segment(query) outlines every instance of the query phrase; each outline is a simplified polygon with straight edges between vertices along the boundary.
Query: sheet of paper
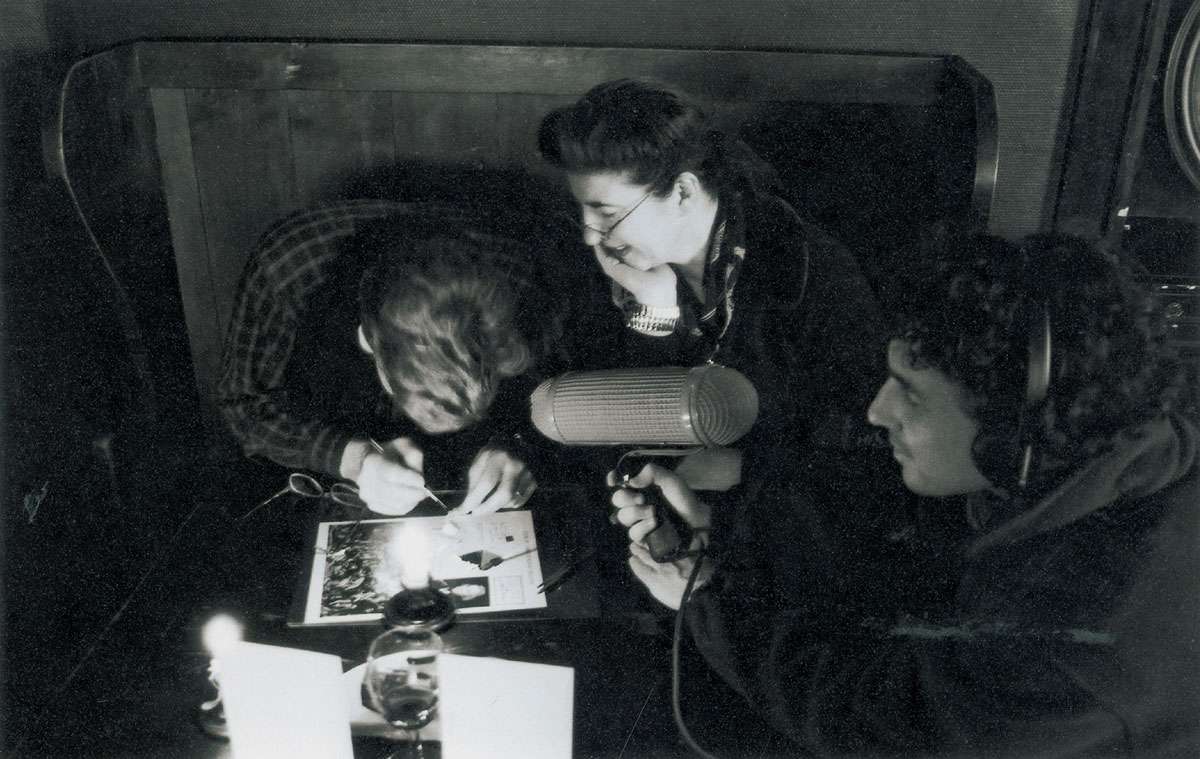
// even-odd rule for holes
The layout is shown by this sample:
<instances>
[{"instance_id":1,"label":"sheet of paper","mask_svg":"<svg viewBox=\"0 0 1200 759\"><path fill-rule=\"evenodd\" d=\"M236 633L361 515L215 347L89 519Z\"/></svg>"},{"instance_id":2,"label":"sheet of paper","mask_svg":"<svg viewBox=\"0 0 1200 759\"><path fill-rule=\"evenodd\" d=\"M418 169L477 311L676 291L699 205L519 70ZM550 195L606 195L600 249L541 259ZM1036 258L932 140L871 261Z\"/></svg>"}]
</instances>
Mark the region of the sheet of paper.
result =
<instances>
[{"instance_id":1,"label":"sheet of paper","mask_svg":"<svg viewBox=\"0 0 1200 759\"><path fill-rule=\"evenodd\" d=\"M340 687L342 675L341 659L335 656L307 651L238 641L223 655L218 664L222 699L230 736L230 745L234 759L353 759L348 708Z\"/></svg>"},{"instance_id":2,"label":"sheet of paper","mask_svg":"<svg viewBox=\"0 0 1200 759\"><path fill-rule=\"evenodd\" d=\"M574 669L567 667L526 663L492 658L442 654L439 658L439 711L433 722L421 730L422 740L441 740L443 759L488 757L494 759L537 757L547 759L572 756ZM399 738L403 735L394 730L376 713L362 706L361 688L365 664L346 672L341 689L351 714L350 721L355 734Z\"/></svg>"},{"instance_id":3,"label":"sheet of paper","mask_svg":"<svg viewBox=\"0 0 1200 759\"><path fill-rule=\"evenodd\" d=\"M439 659L439 678L443 699L440 715L443 759L474 759L485 756L495 759L538 757L545 759L570 758L572 753L574 673L572 668L497 659L446 654Z\"/></svg>"},{"instance_id":4,"label":"sheet of paper","mask_svg":"<svg viewBox=\"0 0 1200 759\"><path fill-rule=\"evenodd\" d=\"M415 576L429 575L436 586L453 595L459 614L542 608L546 606L545 596L536 590L543 579L531 514L526 509L464 518L451 523L446 517L413 517L352 522L322 522L318 528L303 620L304 624L340 623L379 620L383 604Z\"/></svg>"}]
</instances>

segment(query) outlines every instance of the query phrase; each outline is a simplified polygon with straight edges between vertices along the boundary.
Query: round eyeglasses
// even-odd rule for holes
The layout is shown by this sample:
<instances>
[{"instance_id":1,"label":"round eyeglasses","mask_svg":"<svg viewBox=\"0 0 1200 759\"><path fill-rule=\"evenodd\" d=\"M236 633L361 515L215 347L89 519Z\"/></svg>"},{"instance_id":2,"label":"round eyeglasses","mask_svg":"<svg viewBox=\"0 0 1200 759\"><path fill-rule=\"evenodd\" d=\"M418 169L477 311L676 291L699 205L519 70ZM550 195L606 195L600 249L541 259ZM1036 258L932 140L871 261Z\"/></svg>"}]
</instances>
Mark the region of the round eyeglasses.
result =
<instances>
[{"instance_id":1,"label":"round eyeglasses","mask_svg":"<svg viewBox=\"0 0 1200 759\"><path fill-rule=\"evenodd\" d=\"M634 203L616 214L617 218L605 229L600 229L580 220L574 216L567 216L572 223L585 233L592 232L598 235L600 243L607 243L612 233L641 206L653 192L647 191Z\"/></svg>"}]
</instances>

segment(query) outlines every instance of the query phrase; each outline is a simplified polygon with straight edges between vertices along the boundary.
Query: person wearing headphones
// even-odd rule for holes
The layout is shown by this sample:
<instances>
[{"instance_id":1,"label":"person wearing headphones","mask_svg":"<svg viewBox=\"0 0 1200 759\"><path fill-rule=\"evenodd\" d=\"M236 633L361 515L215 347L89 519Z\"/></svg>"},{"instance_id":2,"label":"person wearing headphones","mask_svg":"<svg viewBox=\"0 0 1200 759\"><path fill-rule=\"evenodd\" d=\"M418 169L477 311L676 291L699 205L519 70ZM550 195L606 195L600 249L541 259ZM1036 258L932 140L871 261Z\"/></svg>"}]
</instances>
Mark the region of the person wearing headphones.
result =
<instances>
[{"instance_id":1,"label":"person wearing headphones","mask_svg":"<svg viewBox=\"0 0 1200 759\"><path fill-rule=\"evenodd\" d=\"M633 488L657 487L694 531L691 555L663 565L652 561L640 542L655 525L643 493L627 488L612 495L619 522L629 527L631 569L661 603L683 612L694 641L710 666L776 728L774 750L823 756L1200 756L1200 481L1195 424L1176 411L1184 378L1163 342L1160 317L1125 265L1083 240L1062 236L1035 236L1019 244L987 236L947 241L943 271L907 308L887 349L888 374L866 413L871 423L885 430L906 487L923 497L911 518L859 509L849 518L818 507L823 483L805 475L802 463L750 493L760 517L736 535L711 530L711 509L668 470L650 464L629 482Z\"/></svg>"}]
</instances>

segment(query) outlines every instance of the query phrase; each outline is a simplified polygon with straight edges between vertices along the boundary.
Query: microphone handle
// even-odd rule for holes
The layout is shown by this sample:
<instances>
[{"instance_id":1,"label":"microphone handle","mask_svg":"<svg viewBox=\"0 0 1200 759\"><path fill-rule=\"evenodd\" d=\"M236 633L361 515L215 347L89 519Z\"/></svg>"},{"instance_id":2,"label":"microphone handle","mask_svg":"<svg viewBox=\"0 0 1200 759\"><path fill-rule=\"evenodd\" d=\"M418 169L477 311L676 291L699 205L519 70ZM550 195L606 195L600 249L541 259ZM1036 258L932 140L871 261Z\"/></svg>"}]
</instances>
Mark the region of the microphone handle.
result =
<instances>
[{"instance_id":1,"label":"microphone handle","mask_svg":"<svg viewBox=\"0 0 1200 759\"><path fill-rule=\"evenodd\" d=\"M671 562L685 548L682 544L681 533L691 531L662 496L661 488L655 486L645 489L630 488L627 482L639 473L649 458L650 452L631 451L621 457L616 467L616 472L622 481L621 487L641 492L645 502L652 510L656 526L644 539L652 558L659 563Z\"/></svg>"},{"instance_id":2,"label":"microphone handle","mask_svg":"<svg viewBox=\"0 0 1200 759\"><path fill-rule=\"evenodd\" d=\"M674 512L669 505L664 503L659 488L655 487L649 490L642 491L648 505L652 505L655 521L658 526L645 537L645 542L653 559L659 563L665 563L673 560L681 550L681 539L679 531L675 526Z\"/></svg>"}]
</instances>

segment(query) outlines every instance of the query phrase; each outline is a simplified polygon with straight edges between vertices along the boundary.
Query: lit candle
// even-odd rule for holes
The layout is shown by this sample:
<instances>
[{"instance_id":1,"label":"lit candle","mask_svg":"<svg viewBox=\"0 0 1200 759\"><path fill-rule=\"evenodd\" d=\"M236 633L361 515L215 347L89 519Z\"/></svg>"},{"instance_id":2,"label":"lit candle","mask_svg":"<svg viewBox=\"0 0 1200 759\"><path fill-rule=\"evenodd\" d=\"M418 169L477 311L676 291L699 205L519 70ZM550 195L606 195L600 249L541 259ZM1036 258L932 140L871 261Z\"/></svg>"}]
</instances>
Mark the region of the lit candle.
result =
<instances>
[{"instance_id":1,"label":"lit candle","mask_svg":"<svg viewBox=\"0 0 1200 759\"><path fill-rule=\"evenodd\" d=\"M242 639L242 625L229 615L221 614L209 620L203 628L202 637L203 644L210 654L214 663L234 645Z\"/></svg>"},{"instance_id":2,"label":"lit candle","mask_svg":"<svg viewBox=\"0 0 1200 759\"><path fill-rule=\"evenodd\" d=\"M429 585L432 556L432 546L424 530L416 524L402 523L395 532L390 551L392 560L399 565L401 586L406 589L421 589Z\"/></svg>"},{"instance_id":3,"label":"lit candle","mask_svg":"<svg viewBox=\"0 0 1200 759\"><path fill-rule=\"evenodd\" d=\"M209 680L215 691L214 697L200 704L200 725L205 732L215 736L228 737L228 731L224 715L220 687L220 672L219 659L243 638L242 625L230 615L220 614L207 621L202 631L202 641L211 656L208 670Z\"/></svg>"}]
</instances>

